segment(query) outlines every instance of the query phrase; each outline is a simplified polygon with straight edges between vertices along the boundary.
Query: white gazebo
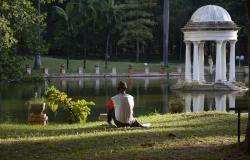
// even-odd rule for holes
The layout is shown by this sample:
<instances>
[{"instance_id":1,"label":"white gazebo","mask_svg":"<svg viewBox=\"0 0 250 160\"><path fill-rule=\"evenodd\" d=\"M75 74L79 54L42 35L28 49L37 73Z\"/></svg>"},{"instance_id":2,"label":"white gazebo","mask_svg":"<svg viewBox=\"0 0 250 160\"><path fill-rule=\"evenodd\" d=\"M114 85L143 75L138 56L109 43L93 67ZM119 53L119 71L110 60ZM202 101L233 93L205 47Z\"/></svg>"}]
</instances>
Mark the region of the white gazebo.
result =
<instances>
[{"instance_id":1,"label":"white gazebo","mask_svg":"<svg viewBox=\"0 0 250 160\"><path fill-rule=\"evenodd\" d=\"M185 82L197 82L201 83L205 82L204 73L204 45L206 41L212 41L216 42L216 62L215 79L215 83L234 82L235 80L235 45L237 41L237 35L239 28L232 20L229 14L226 10L219 6L213 5L208 5L200 8L194 13L188 23L182 29L184 36L184 41L186 45L186 50L185 73ZM230 55L229 79L227 79L227 61L227 56L226 47L227 43L230 43ZM193 52L193 68L191 62L191 52Z\"/></svg>"}]
</instances>

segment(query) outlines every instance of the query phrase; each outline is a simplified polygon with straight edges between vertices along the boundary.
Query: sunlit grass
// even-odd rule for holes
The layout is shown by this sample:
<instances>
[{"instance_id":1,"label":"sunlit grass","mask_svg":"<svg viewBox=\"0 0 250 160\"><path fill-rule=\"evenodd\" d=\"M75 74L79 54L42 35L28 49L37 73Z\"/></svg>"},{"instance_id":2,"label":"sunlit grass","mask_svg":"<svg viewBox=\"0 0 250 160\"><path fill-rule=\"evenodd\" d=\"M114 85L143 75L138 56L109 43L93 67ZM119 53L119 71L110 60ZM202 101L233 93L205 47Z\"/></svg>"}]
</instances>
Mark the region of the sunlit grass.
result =
<instances>
[{"instance_id":1,"label":"sunlit grass","mask_svg":"<svg viewBox=\"0 0 250 160\"><path fill-rule=\"evenodd\" d=\"M84 125L76 124L71 125L67 124L57 125L59 124L50 124L46 126L37 126L13 124L0 124L0 160L15 159L23 159L27 160L34 159L56 159L60 160L69 159L141 159L164 159L234 159L246 159L250 158L237 146L237 116L232 113L219 113L210 112L206 113L189 113L161 115L155 114L148 116L139 117L138 121L145 123L150 122L154 126L148 129L142 128L118 128L102 125L105 122L91 122ZM242 139L244 139L244 132L246 127L247 115L242 115Z\"/></svg>"}]
</instances>

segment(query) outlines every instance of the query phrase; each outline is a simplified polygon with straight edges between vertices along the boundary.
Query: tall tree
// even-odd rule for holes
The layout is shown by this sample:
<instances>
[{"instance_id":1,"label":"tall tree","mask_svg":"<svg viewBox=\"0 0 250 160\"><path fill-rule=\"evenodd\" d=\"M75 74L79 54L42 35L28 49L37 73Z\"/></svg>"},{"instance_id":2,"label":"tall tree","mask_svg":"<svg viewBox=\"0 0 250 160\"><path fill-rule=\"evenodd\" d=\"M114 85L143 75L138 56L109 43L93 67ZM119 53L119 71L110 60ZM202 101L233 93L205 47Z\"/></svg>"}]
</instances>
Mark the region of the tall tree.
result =
<instances>
[{"instance_id":1,"label":"tall tree","mask_svg":"<svg viewBox=\"0 0 250 160\"><path fill-rule=\"evenodd\" d=\"M246 140L247 148L247 152L250 153L250 93L248 93L248 122L246 134ZM250 72L250 3L248 0L247 2L247 7L248 23L248 66ZM250 82L249 84L249 89L250 87ZM250 75L249 78L250 80Z\"/></svg>"},{"instance_id":2,"label":"tall tree","mask_svg":"<svg viewBox=\"0 0 250 160\"><path fill-rule=\"evenodd\" d=\"M90 34L90 29L93 25L93 24L97 17L97 9L100 9L100 6L98 2L94 0L78 0L78 7L77 5L78 11L76 8L76 10L80 15L77 16L78 18L74 20L78 22L75 23L78 23L79 30L80 36L82 32L83 42L83 56L84 62L83 60L84 66L84 70L86 67L86 57L87 53L88 37L87 35Z\"/></svg>"},{"instance_id":3,"label":"tall tree","mask_svg":"<svg viewBox=\"0 0 250 160\"><path fill-rule=\"evenodd\" d=\"M65 6L71 7L71 11L72 11L71 15L70 15L72 23L74 24L74 29L76 33L76 37L78 37L78 43L81 47L79 48L83 49L82 54L83 52L83 60L84 70L86 67L86 60L88 41L88 36L86 35L90 34L91 28L93 28L93 22L94 24L97 18L97 9L98 11L101 7L100 6L100 2L96 0L72 0Z\"/></svg>"},{"instance_id":4,"label":"tall tree","mask_svg":"<svg viewBox=\"0 0 250 160\"><path fill-rule=\"evenodd\" d=\"M122 22L121 37L118 43L125 50L131 50L136 49L136 62L139 62L140 54L141 52L147 44L147 42L151 41L153 39L152 28L155 24L155 23L152 19L152 15L149 11L149 10L151 6L147 1L143 0L127 0L125 4L121 5L120 6L120 7L123 11Z\"/></svg>"},{"instance_id":5,"label":"tall tree","mask_svg":"<svg viewBox=\"0 0 250 160\"><path fill-rule=\"evenodd\" d=\"M62 3L67 0L34 0L32 1L35 5L36 3L37 9L36 7L37 11L37 16L40 17L41 15L41 4L49 4L57 2L58 3ZM42 65L41 56L41 50L37 49L39 50L34 51L37 53L35 53L34 66L33 68L36 69L41 69ZM42 31L43 31L41 27L41 25L42 21L37 21L37 35L38 43L42 43L40 42L43 41L43 37L41 35Z\"/></svg>"},{"instance_id":6,"label":"tall tree","mask_svg":"<svg viewBox=\"0 0 250 160\"><path fill-rule=\"evenodd\" d=\"M42 67L41 56L40 58L40 53L38 50L35 56L34 67L34 69L40 69ZM40 23L39 21L37 24L38 33L37 37L38 35L38 41L40 41L41 36ZM41 10L40 0L37 0L37 8L38 16L40 16Z\"/></svg>"},{"instance_id":7,"label":"tall tree","mask_svg":"<svg viewBox=\"0 0 250 160\"><path fill-rule=\"evenodd\" d=\"M0 50L1 54L0 61L0 80L7 79L13 79L17 80L22 75L21 68L21 61L20 57L34 54L38 50L42 52L44 48L42 41L38 41L37 32L37 22L41 23L44 19L44 15L38 16L32 2L28 0L18 1L20 0L14 0L10 1L1 1L0 4Z\"/></svg>"},{"instance_id":8,"label":"tall tree","mask_svg":"<svg viewBox=\"0 0 250 160\"><path fill-rule=\"evenodd\" d=\"M54 8L57 14L64 19L65 24L66 22L67 32L66 37L70 38L68 40L72 38L73 36L73 26L71 18L72 12L73 14L74 8L73 10L74 3L70 2L68 3L67 3L65 11L63 8L62 8L58 6L54 6ZM69 46L66 46L67 62L67 69L69 69ZM69 44L68 42L67 44Z\"/></svg>"},{"instance_id":9,"label":"tall tree","mask_svg":"<svg viewBox=\"0 0 250 160\"><path fill-rule=\"evenodd\" d=\"M41 69L42 65L42 63L40 53L42 51L38 50L37 50L35 54L35 56L34 67L32 68L37 69ZM42 0L35 0L37 4L37 16L40 17L41 13L41 3L51 3L57 1L55 0L46 0L48 1ZM38 21L37 24L37 35L38 43L42 43L40 42L42 37L41 36L41 30L40 21ZM61 3L65 1L66 0L59 0L60 2Z\"/></svg>"},{"instance_id":10,"label":"tall tree","mask_svg":"<svg viewBox=\"0 0 250 160\"><path fill-rule=\"evenodd\" d=\"M163 63L164 67L168 67L168 51L169 35L169 21L170 5L170 0L164 0L163 17Z\"/></svg>"},{"instance_id":11,"label":"tall tree","mask_svg":"<svg viewBox=\"0 0 250 160\"><path fill-rule=\"evenodd\" d=\"M106 26L105 25L106 31L106 43L105 60L105 69L109 68L108 67L108 64L107 64L109 56L109 52L110 42L112 31L113 31L116 24L117 14L117 9L114 0L103 0L103 8L102 12L105 20Z\"/></svg>"}]
</instances>

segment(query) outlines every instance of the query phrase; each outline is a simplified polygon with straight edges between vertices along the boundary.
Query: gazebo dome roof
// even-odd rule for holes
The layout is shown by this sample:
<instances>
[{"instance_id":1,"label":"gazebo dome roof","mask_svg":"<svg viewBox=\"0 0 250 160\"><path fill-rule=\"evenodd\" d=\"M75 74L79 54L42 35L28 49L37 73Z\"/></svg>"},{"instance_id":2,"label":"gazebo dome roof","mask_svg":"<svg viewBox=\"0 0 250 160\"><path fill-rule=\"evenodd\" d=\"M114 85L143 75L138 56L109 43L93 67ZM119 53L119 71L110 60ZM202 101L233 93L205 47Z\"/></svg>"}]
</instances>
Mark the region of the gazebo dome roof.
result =
<instances>
[{"instance_id":1,"label":"gazebo dome roof","mask_svg":"<svg viewBox=\"0 0 250 160\"><path fill-rule=\"evenodd\" d=\"M212 31L219 30L239 30L240 28L233 22L229 13L223 8L219 6L215 5L207 5L205 6L204 6L195 11L188 23L186 24L182 30L185 31L193 31L210 30L214 30Z\"/></svg>"},{"instance_id":2,"label":"gazebo dome roof","mask_svg":"<svg viewBox=\"0 0 250 160\"><path fill-rule=\"evenodd\" d=\"M195 11L195 12L192 16L190 20L192 22L231 22L232 20L230 14L223 8L219 6L215 5L207 5L205 6L204 6Z\"/></svg>"}]
</instances>

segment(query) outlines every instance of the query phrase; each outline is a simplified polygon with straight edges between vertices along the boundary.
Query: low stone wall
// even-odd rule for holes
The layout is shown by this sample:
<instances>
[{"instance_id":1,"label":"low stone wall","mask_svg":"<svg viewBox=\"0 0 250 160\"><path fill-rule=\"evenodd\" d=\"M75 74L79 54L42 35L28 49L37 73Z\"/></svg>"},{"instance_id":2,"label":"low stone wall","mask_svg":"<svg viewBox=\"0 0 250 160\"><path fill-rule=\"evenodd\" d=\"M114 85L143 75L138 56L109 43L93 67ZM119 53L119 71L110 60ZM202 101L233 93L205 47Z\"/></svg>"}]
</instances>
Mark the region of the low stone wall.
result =
<instances>
[{"instance_id":1,"label":"low stone wall","mask_svg":"<svg viewBox=\"0 0 250 160\"><path fill-rule=\"evenodd\" d=\"M172 90L190 91L246 91L249 89L243 84L238 82L230 83L208 83L202 84L195 82L192 83L180 82L171 87Z\"/></svg>"}]
</instances>

